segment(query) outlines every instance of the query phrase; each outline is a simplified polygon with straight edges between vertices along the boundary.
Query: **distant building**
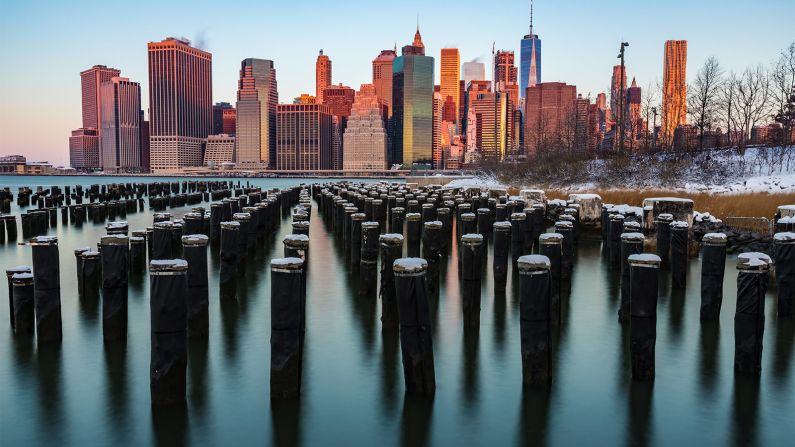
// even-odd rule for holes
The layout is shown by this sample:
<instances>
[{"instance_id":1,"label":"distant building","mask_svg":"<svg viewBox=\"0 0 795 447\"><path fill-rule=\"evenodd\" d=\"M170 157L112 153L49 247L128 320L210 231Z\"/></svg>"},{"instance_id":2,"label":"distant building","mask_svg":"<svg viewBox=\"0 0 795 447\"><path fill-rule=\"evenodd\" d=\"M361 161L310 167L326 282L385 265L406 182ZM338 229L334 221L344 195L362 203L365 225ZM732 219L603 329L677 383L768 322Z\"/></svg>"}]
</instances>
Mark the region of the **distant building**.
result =
<instances>
[{"instance_id":1,"label":"distant building","mask_svg":"<svg viewBox=\"0 0 795 447\"><path fill-rule=\"evenodd\" d=\"M139 172L141 168L140 121L141 110L140 101L140 85L136 82L131 82L128 78L114 77L110 81L103 82L100 89L101 107L100 158L103 171L110 172Z\"/></svg>"},{"instance_id":2,"label":"distant building","mask_svg":"<svg viewBox=\"0 0 795 447\"><path fill-rule=\"evenodd\" d=\"M481 81L486 80L486 75L485 64L480 62L474 61L464 62L462 66L463 78L465 85L468 85L472 81Z\"/></svg>"},{"instance_id":3,"label":"distant building","mask_svg":"<svg viewBox=\"0 0 795 447\"><path fill-rule=\"evenodd\" d=\"M231 163L235 162L235 158L234 154L235 148L235 136L226 134L220 134L216 135L209 135L205 141L204 158L204 166L219 167L225 163Z\"/></svg>"},{"instance_id":4,"label":"distant building","mask_svg":"<svg viewBox=\"0 0 795 447\"><path fill-rule=\"evenodd\" d=\"M494 63L494 91L507 93L509 101L515 106L518 102L518 71L515 62L514 52L502 50L496 52Z\"/></svg>"},{"instance_id":5,"label":"distant building","mask_svg":"<svg viewBox=\"0 0 795 447\"><path fill-rule=\"evenodd\" d=\"M525 136L526 156L538 155L540 151L551 149L560 149L564 141L565 133L571 124L574 111L574 104L576 97L576 87L564 83L550 82L536 85L528 88L525 106Z\"/></svg>"},{"instance_id":6,"label":"distant building","mask_svg":"<svg viewBox=\"0 0 795 447\"><path fill-rule=\"evenodd\" d=\"M329 107L323 104L279 104L277 108L276 169L281 170L330 170L332 165L332 144L333 130L332 117Z\"/></svg>"},{"instance_id":7,"label":"distant building","mask_svg":"<svg viewBox=\"0 0 795 447\"><path fill-rule=\"evenodd\" d=\"M631 85L627 90L626 96L627 118L627 122L625 126L627 131L627 137L633 140L638 140L644 126L642 115L642 90L637 84L635 78L633 78Z\"/></svg>"},{"instance_id":8,"label":"distant building","mask_svg":"<svg viewBox=\"0 0 795 447\"><path fill-rule=\"evenodd\" d=\"M230 103L224 102L218 102L213 107L213 130L212 134L216 135L221 134L234 134L236 131L236 110Z\"/></svg>"},{"instance_id":9,"label":"distant building","mask_svg":"<svg viewBox=\"0 0 795 447\"><path fill-rule=\"evenodd\" d=\"M323 103L329 106L329 109L334 118L333 121L334 129L333 133L332 156L332 169L338 170L343 168L343 153L344 149L343 138L348 118L351 114L351 109L355 99L356 91L350 87L339 84L340 85L325 87L324 94Z\"/></svg>"},{"instance_id":10,"label":"distant building","mask_svg":"<svg viewBox=\"0 0 795 447\"><path fill-rule=\"evenodd\" d=\"M241 63L240 76L238 84L237 101L236 134L236 163L251 168L270 168L274 166L273 160L276 150L276 143L275 139L276 131L278 95L276 73L273 61L264 59L246 58Z\"/></svg>"},{"instance_id":11,"label":"distant building","mask_svg":"<svg viewBox=\"0 0 795 447\"><path fill-rule=\"evenodd\" d=\"M120 70L102 65L96 65L91 68L80 73L81 80L82 102L82 116L83 128L92 128L97 129L99 135L101 124L101 105L100 88L103 83L109 81L114 77L120 76Z\"/></svg>"},{"instance_id":12,"label":"distant building","mask_svg":"<svg viewBox=\"0 0 795 447\"><path fill-rule=\"evenodd\" d=\"M315 104L317 103L317 99L315 96L308 94L303 93L299 96L294 98L293 104Z\"/></svg>"},{"instance_id":13,"label":"distant building","mask_svg":"<svg viewBox=\"0 0 795 447\"><path fill-rule=\"evenodd\" d=\"M323 50L321 49L316 61L316 97L319 103L324 103L324 89L332 84L332 63L329 57L323 53Z\"/></svg>"},{"instance_id":14,"label":"distant building","mask_svg":"<svg viewBox=\"0 0 795 447\"><path fill-rule=\"evenodd\" d=\"M150 132L149 121L145 120L143 110L141 110L139 115L140 143L141 165L141 172L147 173L151 171L150 156Z\"/></svg>"},{"instance_id":15,"label":"distant building","mask_svg":"<svg viewBox=\"0 0 795 447\"><path fill-rule=\"evenodd\" d=\"M686 124L687 108L687 83L686 78L687 40L669 40L665 42L662 102L662 119L661 124L663 141L669 144L677 127Z\"/></svg>"},{"instance_id":16,"label":"distant building","mask_svg":"<svg viewBox=\"0 0 795 447\"><path fill-rule=\"evenodd\" d=\"M674 130L673 143L674 148L682 150L691 150L698 147L698 130L696 126L683 124L679 126Z\"/></svg>"},{"instance_id":17,"label":"distant building","mask_svg":"<svg viewBox=\"0 0 795 447\"><path fill-rule=\"evenodd\" d=\"M390 164L413 164L428 165L432 164L434 65L434 58L425 55L425 50L419 30L416 31L413 43L402 48L402 55L394 60L393 69L393 119L392 152L390 156Z\"/></svg>"},{"instance_id":18,"label":"distant building","mask_svg":"<svg viewBox=\"0 0 795 447\"><path fill-rule=\"evenodd\" d=\"M460 94L460 54L458 48L441 48L440 69L440 86L441 100L443 104L450 100L454 106L447 109L447 113L442 118L446 121L458 124L458 105Z\"/></svg>"},{"instance_id":19,"label":"distant building","mask_svg":"<svg viewBox=\"0 0 795 447\"><path fill-rule=\"evenodd\" d=\"M538 35L534 33L533 26L533 10L531 1L530 25L528 34L524 36L520 43L520 86L519 91L522 98L526 96L526 89L541 82L541 40Z\"/></svg>"},{"instance_id":20,"label":"distant building","mask_svg":"<svg viewBox=\"0 0 795 447\"><path fill-rule=\"evenodd\" d=\"M205 51L192 47L187 39L167 38L160 42L152 42L148 43L149 75L150 135L150 151L151 167L154 172L168 172L202 164L202 144L212 129L212 55Z\"/></svg>"},{"instance_id":21,"label":"distant building","mask_svg":"<svg viewBox=\"0 0 795 447\"><path fill-rule=\"evenodd\" d=\"M433 135L432 140L432 165L434 169L440 169L442 162L442 138L443 108L443 103L442 94L439 92L434 92L433 101L433 124L432 131Z\"/></svg>"},{"instance_id":22,"label":"distant building","mask_svg":"<svg viewBox=\"0 0 795 447\"><path fill-rule=\"evenodd\" d=\"M478 151L483 159L494 161L504 161L509 152L509 118L508 114L512 112L509 108L508 94L504 92L470 92L468 106L467 148Z\"/></svg>"},{"instance_id":23,"label":"distant building","mask_svg":"<svg viewBox=\"0 0 795 447\"><path fill-rule=\"evenodd\" d=\"M379 170L388 168L388 142L386 122L387 118L387 108L385 104L377 95L375 86L371 84L362 84L356 95L344 134L343 170Z\"/></svg>"},{"instance_id":24,"label":"distant building","mask_svg":"<svg viewBox=\"0 0 795 447\"><path fill-rule=\"evenodd\" d=\"M396 50L382 50L380 54L372 62L372 82L375 87L377 97L384 102L387 108L390 119L392 115L392 96L393 62L397 55Z\"/></svg>"},{"instance_id":25,"label":"distant building","mask_svg":"<svg viewBox=\"0 0 795 447\"><path fill-rule=\"evenodd\" d=\"M95 170L100 168L99 146L99 138L97 129L91 128L81 128L73 130L69 139L70 162L70 166L75 169L85 171Z\"/></svg>"},{"instance_id":26,"label":"distant building","mask_svg":"<svg viewBox=\"0 0 795 447\"><path fill-rule=\"evenodd\" d=\"M627 83L626 66L624 69L623 74L621 65L614 65L611 80L611 87L610 108L616 120L620 119L620 103L622 100L622 95L626 95L626 87ZM624 104L627 105L624 97Z\"/></svg>"}]
</instances>

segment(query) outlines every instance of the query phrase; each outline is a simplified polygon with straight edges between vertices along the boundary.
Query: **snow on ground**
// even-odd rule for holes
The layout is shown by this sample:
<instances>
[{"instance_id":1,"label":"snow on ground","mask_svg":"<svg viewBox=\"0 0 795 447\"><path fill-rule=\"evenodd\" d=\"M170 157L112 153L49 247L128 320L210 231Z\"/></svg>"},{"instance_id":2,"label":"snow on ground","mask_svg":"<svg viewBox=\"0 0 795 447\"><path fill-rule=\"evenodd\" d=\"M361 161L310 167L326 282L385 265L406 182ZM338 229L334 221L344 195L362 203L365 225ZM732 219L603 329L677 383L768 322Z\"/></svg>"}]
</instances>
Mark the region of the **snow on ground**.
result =
<instances>
[{"instance_id":1,"label":"snow on ground","mask_svg":"<svg viewBox=\"0 0 795 447\"><path fill-rule=\"evenodd\" d=\"M488 176L479 176L468 178L456 179L444 185L442 189L450 189L459 188L461 189L473 187L488 188L506 188L503 184L499 182L496 178Z\"/></svg>"}]
</instances>

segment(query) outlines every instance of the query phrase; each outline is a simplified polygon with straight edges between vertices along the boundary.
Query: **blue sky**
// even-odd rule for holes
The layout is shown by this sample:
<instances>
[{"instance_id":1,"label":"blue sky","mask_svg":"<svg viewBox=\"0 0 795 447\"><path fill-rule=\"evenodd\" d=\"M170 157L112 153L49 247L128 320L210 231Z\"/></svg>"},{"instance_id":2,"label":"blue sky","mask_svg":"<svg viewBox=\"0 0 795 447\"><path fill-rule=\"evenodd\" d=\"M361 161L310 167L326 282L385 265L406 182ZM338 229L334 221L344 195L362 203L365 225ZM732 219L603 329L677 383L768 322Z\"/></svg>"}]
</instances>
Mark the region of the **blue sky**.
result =
<instances>
[{"instance_id":1,"label":"blue sky","mask_svg":"<svg viewBox=\"0 0 795 447\"><path fill-rule=\"evenodd\" d=\"M497 48L517 51L521 37L528 31L529 1L407 0L397 2L292 0L288 2L258 1L133 1L129 2L4 0L0 5L0 154L20 153L32 159L68 163L68 133L81 125L79 72L97 63L119 68L123 75L141 83L145 108L147 91L146 43L172 35L186 37L213 53L213 100L234 102L240 60L249 56L275 60L281 102L289 102L301 92L314 93L314 60L321 47L333 60L333 81L356 87L371 80L371 60L383 49L410 43L418 16L427 54L438 58L440 48L453 45L461 49L462 62L478 58L489 63L492 41ZM608 88L611 72L621 39L631 42L627 52L628 76L636 76L642 88L662 76L663 43L667 39L688 39L688 73L690 79L707 56L715 55L727 69L739 71L755 63L769 64L783 48L795 39L792 20L795 15L795 3L791 0L760 0L753 2L705 0L632 1L540 0L535 1L535 29L543 41L543 81L564 81L577 86L578 92L595 94Z\"/></svg>"}]
</instances>

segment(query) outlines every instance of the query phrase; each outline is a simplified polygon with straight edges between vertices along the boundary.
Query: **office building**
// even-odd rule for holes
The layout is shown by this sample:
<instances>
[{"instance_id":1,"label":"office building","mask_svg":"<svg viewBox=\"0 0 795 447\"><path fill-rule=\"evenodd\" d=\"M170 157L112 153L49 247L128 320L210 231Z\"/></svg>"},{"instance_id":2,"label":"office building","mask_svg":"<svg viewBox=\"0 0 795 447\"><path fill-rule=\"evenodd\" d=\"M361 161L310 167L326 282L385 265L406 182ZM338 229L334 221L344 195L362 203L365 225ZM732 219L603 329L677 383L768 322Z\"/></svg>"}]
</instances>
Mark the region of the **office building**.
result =
<instances>
[{"instance_id":1,"label":"office building","mask_svg":"<svg viewBox=\"0 0 795 447\"><path fill-rule=\"evenodd\" d=\"M323 53L323 50L321 49L316 61L316 97L319 103L324 103L324 89L332 84L332 63L329 57Z\"/></svg>"},{"instance_id":2,"label":"office building","mask_svg":"<svg viewBox=\"0 0 795 447\"><path fill-rule=\"evenodd\" d=\"M528 88L525 103L525 141L526 155L530 156L539 155L543 152L556 151L566 146L566 138L574 111L574 104L576 97L576 86L551 81Z\"/></svg>"},{"instance_id":3,"label":"office building","mask_svg":"<svg viewBox=\"0 0 795 447\"><path fill-rule=\"evenodd\" d=\"M533 22L533 7L531 2L530 22L529 33L520 41L520 86L519 91L521 99L525 97L527 88L535 85L541 82L541 41L538 35L534 33Z\"/></svg>"},{"instance_id":4,"label":"office building","mask_svg":"<svg viewBox=\"0 0 795 447\"><path fill-rule=\"evenodd\" d=\"M465 86L469 84L469 82L474 81L481 81L486 80L486 71L485 64L481 62L476 61L464 62L462 66L463 79Z\"/></svg>"},{"instance_id":5,"label":"office building","mask_svg":"<svg viewBox=\"0 0 795 447\"><path fill-rule=\"evenodd\" d=\"M128 78L114 77L110 81L103 82L100 88L101 118L100 145L100 160L103 171L112 173L123 172L137 172L141 170L140 121L141 108L140 101L140 85L136 82L131 82Z\"/></svg>"},{"instance_id":6,"label":"office building","mask_svg":"<svg viewBox=\"0 0 795 447\"><path fill-rule=\"evenodd\" d=\"M382 50L380 54L372 62L372 82L375 87L377 97L384 102L388 110L388 116L392 117L392 94L393 62L397 55L396 50Z\"/></svg>"},{"instance_id":7,"label":"office building","mask_svg":"<svg viewBox=\"0 0 795 447\"><path fill-rule=\"evenodd\" d=\"M82 171L91 171L100 168L99 145L99 138L97 129L93 128L80 128L72 131L69 139L70 165L74 169Z\"/></svg>"},{"instance_id":8,"label":"office building","mask_svg":"<svg viewBox=\"0 0 795 447\"><path fill-rule=\"evenodd\" d=\"M388 168L388 161L387 110L385 103L378 97L375 85L371 84L362 84L356 95L344 134L343 170L382 170Z\"/></svg>"},{"instance_id":9,"label":"office building","mask_svg":"<svg viewBox=\"0 0 795 447\"><path fill-rule=\"evenodd\" d=\"M174 172L186 167L202 165L202 146L205 139L212 129L212 54L191 46L189 40L170 37L160 42L149 42L148 49L149 84L150 150L152 172Z\"/></svg>"},{"instance_id":10,"label":"office building","mask_svg":"<svg viewBox=\"0 0 795 447\"><path fill-rule=\"evenodd\" d=\"M664 55L664 67L662 101L662 116L661 127L664 144L671 144L675 131L678 127L686 124L687 108L687 89L686 78L687 40L669 40L665 42Z\"/></svg>"},{"instance_id":11,"label":"office building","mask_svg":"<svg viewBox=\"0 0 795 447\"><path fill-rule=\"evenodd\" d=\"M441 100L443 104L450 100L455 106L450 109L448 114L443 116L443 120L457 124L458 122L458 108L460 93L460 54L458 48L441 48L440 69L440 88Z\"/></svg>"},{"instance_id":12,"label":"office building","mask_svg":"<svg viewBox=\"0 0 795 447\"><path fill-rule=\"evenodd\" d=\"M289 171L328 170L332 168L332 154L333 120L328 105L317 104L279 104L277 108L276 169Z\"/></svg>"},{"instance_id":13,"label":"office building","mask_svg":"<svg viewBox=\"0 0 795 447\"><path fill-rule=\"evenodd\" d=\"M276 73L273 61L264 59L246 58L241 63L240 75L238 86L236 109L236 162L240 165L249 168L272 168L276 149L275 135L276 131L276 119L278 100Z\"/></svg>"},{"instance_id":14,"label":"office building","mask_svg":"<svg viewBox=\"0 0 795 447\"><path fill-rule=\"evenodd\" d=\"M235 162L235 136L227 134L219 134L217 135L209 135L205 141L204 160L204 165L213 168L217 168L223 165Z\"/></svg>"}]
</instances>

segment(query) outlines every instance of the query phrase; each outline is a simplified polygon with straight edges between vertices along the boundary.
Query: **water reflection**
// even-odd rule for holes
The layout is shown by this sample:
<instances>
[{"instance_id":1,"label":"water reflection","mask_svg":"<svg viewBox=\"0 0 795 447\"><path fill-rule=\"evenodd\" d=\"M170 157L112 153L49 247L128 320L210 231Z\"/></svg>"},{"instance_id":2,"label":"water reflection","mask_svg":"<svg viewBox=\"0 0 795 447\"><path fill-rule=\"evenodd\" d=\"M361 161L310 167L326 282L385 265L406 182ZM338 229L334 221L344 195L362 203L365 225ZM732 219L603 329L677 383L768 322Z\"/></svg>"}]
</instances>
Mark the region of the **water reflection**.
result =
<instances>
[{"instance_id":1,"label":"water reflection","mask_svg":"<svg viewBox=\"0 0 795 447\"><path fill-rule=\"evenodd\" d=\"M504 352L506 333L506 303L507 299L505 291L496 292L495 290L493 302L494 349L501 358L503 356Z\"/></svg>"},{"instance_id":2,"label":"water reflection","mask_svg":"<svg viewBox=\"0 0 795 447\"><path fill-rule=\"evenodd\" d=\"M544 386L534 387L524 386L521 395L520 421L519 428L521 445L545 446L549 443L548 436L549 426L549 414L552 388Z\"/></svg>"},{"instance_id":3,"label":"water reflection","mask_svg":"<svg viewBox=\"0 0 795 447\"><path fill-rule=\"evenodd\" d=\"M51 444L58 444L62 437L63 422L62 369L62 348L60 342L54 343L40 344L37 349L37 362L35 370L37 374L39 387L40 413L39 420L47 422L40 425Z\"/></svg>"},{"instance_id":4,"label":"water reflection","mask_svg":"<svg viewBox=\"0 0 795 447\"><path fill-rule=\"evenodd\" d=\"M686 290L679 288L672 288L670 295L669 316L669 329L671 345L676 349L680 347L682 338L683 322L685 302L685 296Z\"/></svg>"},{"instance_id":5,"label":"water reflection","mask_svg":"<svg viewBox=\"0 0 795 447\"><path fill-rule=\"evenodd\" d=\"M302 445L301 434L301 399L291 399L287 400L271 401L270 406L273 430L272 435L273 445L278 446L292 447Z\"/></svg>"},{"instance_id":6,"label":"water reflection","mask_svg":"<svg viewBox=\"0 0 795 447\"><path fill-rule=\"evenodd\" d=\"M385 417L389 418L393 417L397 409L398 393L402 388L402 370L399 363L400 358L399 353L399 330L382 330L382 339L381 372L380 378L382 395L381 407Z\"/></svg>"},{"instance_id":7,"label":"water reflection","mask_svg":"<svg viewBox=\"0 0 795 447\"><path fill-rule=\"evenodd\" d=\"M156 446L168 447L189 445L189 435L188 431L189 419L188 407L186 403L164 406L152 406L151 409L153 433Z\"/></svg>"},{"instance_id":8,"label":"water reflection","mask_svg":"<svg viewBox=\"0 0 795 447\"><path fill-rule=\"evenodd\" d=\"M207 384L206 384L208 352L208 339L205 337L191 338L188 341L188 368L189 386L188 393L190 405L195 414L200 418L204 418L207 405Z\"/></svg>"},{"instance_id":9,"label":"water reflection","mask_svg":"<svg viewBox=\"0 0 795 447\"><path fill-rule=\"evenodd\" d=\"M773 350L774 353L772 370L775 383L779 386L784 386L789 379L793 353L793 340L795 340L795 321L791 318L783 319L779 318L774 326L775 336Z\"/></svg>"},{"instance_id":10,"label":"water reflection","mask_svg":"<svg viewBox=\"0 0 795 447\"><path fill-rule=\"evenodd\" d=\"M757 432L758 418L759 392L760 388L759 377L745 376L735 373L733 390L732 411L732 445L739 446L759 445Z\"/></svg>"},{"instance_id":11,"label":"water reflection","mask_svg":"<svg viewBox=\"0 0 795 447\"><path fill-rule=\"evenodd\" d=\"M471 416L476 416L479 402L479 371L480 365L478 357L479 351L479 327L465 327L463 333L463 351L462 374L462 384L463 400L465 407L466 413Z\"/></svg>"},{"instance_id":12,"label":"water reflection","mask_svg":"<svg viewBox=\"0 0 795 447\"><path fill-rule=\"evenodd\" d=\"M714 393L718 374L720 342L720 324L718 320L713 321L702 321L700 325L699 373L700 381L700 388L705 397L709 397Z\"/></svg>"},{"instance_id":13,"label":"water reflection","mask_svg":"<svg viewBox=\"0 0 795 447\"><path fill-rule=\"evenodd\" d=\"M433 411L434 397L418 397L404 394L403 409L401 417L401 422L400 445L404 447L421 447L430 445L430 435Z\"/></svg>"},{"instance_id":14,"label":"water reflection","mask_svg":"<svg viewBox=\"0 0 795 447\"><path fill-rule=\"evenodd\" d=\"M653 432L652 400L653 396L654 381L633 381L629 385L629 406L628 410L629 418L629 425L627 445L631 447L640 447L652 444Z\"/></svg>"},{"instance_id":15,"label":"water reflection","mask_svg":"<svg viewBox=\"0 0 795 447\"><path fill-rule=\"evenodd\" d=\"M107 341L103 343L105 361L107 410L110 419L110 423L117 442L124 442L127 430L129 395L128 397L127 370L127 340L123 340Z\"/></svg>"},{"instance_id":16,"label":"water reflection","mask_svg":"<svg viewBox=\"0 0 795 447\"><path fill-rule=\"evenodd\" d=\"M240 313L239 304L237 299L227 299L220 299L220 305L221 323L223 336L224 346L223 352L229 367L233 368L237 366L237 362L238 346L239 342L238 337L238 329L241 311Z\"/></svg>"}]
</instances>

